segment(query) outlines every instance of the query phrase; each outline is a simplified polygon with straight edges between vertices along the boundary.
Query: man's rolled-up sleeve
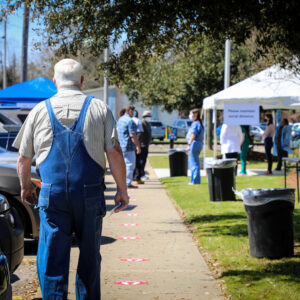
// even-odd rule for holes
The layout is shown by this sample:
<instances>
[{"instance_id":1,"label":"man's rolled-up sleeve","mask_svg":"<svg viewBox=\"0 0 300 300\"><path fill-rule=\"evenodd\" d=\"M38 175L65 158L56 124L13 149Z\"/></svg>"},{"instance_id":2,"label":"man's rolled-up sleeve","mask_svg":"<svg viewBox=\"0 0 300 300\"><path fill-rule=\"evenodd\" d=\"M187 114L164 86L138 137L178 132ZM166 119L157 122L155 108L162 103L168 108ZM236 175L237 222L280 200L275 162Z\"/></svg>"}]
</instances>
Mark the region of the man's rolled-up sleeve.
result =
<instances>
[{"instance_id":1,"label":"man's rolled-up sleeve","mask_svg":"<svg viewBox=\"0 0 300 300\"><path fill-rule=\"evenodd\" d=\"M131 120L128 125L129 134L130 133L137 133L137 126L133 120Z\"/></svg>"},{"instance_id":2,"label":"man's rolled-up sleeve","mask_svg":"<svg viewBox=\"0 0 300 300\"><path fill-rule=\"evenodd\" d=\"M34 150L33 138L34 124L34 119L31 113L27 116L27 117L17 136L14 141L13 146L19 150L19 154L26 157L33 157L35 153Z\"/></svg>"},{"instance_id":3,"label":"man's rolled-up sleeve","mask_svg":"<svg viewBox=\"0 0 300 300\"><path fill-rule=\"evenodd\" d=\"M104 135L105 151L109 151L110 150L114 147L116 139L117 140L118 140L118 136L116 126L116 122L110 109L107 109L107 112L105 120L105 130Z\"/></svg>"}]
</instances>

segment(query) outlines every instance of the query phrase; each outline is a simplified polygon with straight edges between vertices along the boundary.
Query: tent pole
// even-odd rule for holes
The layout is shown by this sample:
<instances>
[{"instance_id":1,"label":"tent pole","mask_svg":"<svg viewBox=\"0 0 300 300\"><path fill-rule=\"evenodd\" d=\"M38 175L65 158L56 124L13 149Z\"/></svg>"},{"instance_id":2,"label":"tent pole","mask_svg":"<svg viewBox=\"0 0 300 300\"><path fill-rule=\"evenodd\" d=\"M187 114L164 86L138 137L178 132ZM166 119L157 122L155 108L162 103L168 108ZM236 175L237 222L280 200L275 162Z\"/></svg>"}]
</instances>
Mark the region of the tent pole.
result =
<instances>
[{"instance_id":1,"label":"tent pole","mask_svg":"<svg viewBox=\"0 0 300 300\"><path fill-rule=\"evenodd\" d=\"M204 126L204 138L203 153L203 169L204 169L206 154L206 144L207 130L206 132L205 128L207 128L207 111L206 109L202 111L204 111L204 123L203 121Z\"/></svg>"},{"instance_id":2,"label":"tent pole","mask_svg":"<svg viewBox=\"0 0 300 300\"><path fill-rule=\"evenodd\" d=\"M214 158L218 157L217 156L217 142L216 127L217 120L216 119L216 108L214 108L213 111L213 123L214 121L213 129L214 133L213 131L214 143Z\"/></svg>"}]
</instances>

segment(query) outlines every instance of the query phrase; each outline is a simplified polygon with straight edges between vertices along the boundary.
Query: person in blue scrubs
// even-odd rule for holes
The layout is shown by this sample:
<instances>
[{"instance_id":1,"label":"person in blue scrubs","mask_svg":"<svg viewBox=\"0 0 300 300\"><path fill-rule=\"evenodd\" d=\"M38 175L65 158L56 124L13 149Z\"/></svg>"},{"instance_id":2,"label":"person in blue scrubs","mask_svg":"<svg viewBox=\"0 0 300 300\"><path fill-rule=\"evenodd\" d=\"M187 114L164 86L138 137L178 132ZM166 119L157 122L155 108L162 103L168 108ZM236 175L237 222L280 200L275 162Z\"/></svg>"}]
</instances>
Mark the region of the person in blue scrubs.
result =
<instances>
[{"instance_id":1,"label":"person in blue scrubs","mask_svg":"<svg viewBox=\"0 0 300 300\"><path fill-rule=\"evenodd\" d=\"M20 180L22 201L30 205L36 205L39 210L40 218L40 229L37 259L37 270L43 299L64 300L68 298L68 282L71 245L73 234L75 234L80 252L78 262L75 287L77 300L101 300L100 283L100 268L101 264L100 245L103 218L106 212L106 208L104 196L104 184L105 154L106 153L112 174L117 184L117 190L115 198L116 212L126 208L129 201L126 184L126 169L120 146L115 133L115 122L112 113L103 101L84 94L81 90L83 80L81 64L72 59L63 59L55 65L54 82L58 90L57 94L51 98L37 105L29 114L17 137L15 146L19 148L18 169ZM41 179L41 188L37 202L35 189L31 181L31 165L34 154Z\"/></svg>"},{"instance_id":2,"label":"person in blue scrubs","mask_svg":"<svg viewBox=\"0 0 300 300\"><path fill-rule=\"evenodd\" d=\"M200 160L199 156L203 146L204 130L203 124L200 118L200 109L192 109L189 117L193 122L189 130L187 135L189 155L189 165L191 172L191 179L189 183L190 185L199 184L201 183L200 170Z\"/></svg>"}]
</instances>

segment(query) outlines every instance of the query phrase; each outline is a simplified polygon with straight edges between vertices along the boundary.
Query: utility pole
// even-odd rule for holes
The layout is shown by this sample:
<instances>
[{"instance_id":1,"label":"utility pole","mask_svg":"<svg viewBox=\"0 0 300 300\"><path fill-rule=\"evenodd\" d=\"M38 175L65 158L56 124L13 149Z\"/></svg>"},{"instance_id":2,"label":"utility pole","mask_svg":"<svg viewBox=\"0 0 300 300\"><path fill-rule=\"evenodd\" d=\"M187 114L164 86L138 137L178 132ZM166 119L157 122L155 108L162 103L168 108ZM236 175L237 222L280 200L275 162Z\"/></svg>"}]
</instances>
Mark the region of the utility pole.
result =
<instances>
[{"instance_id":1,"label":"utility pole","mask_svg":"<svg viewBox=\"0 0 300 300\"><path fill-rule=\"evenodd\" d=\"M6 60L7 43L7 21L8 20L4 19L4 34L3 38L4 42L3 59L3 89L7 87L7 77L6 68L6 64L7 58Z\"/></svg>"},{"instance_id":2,"label":"utility pole","mask_svg":"<svg viewBox=\"0 0 300 300\"><path fill-rule=\"evenodd\" d=\"M228 88L230 85L230 54L231 46L230 39L227 39L225 43L225 50L224 69L224 89ZM214 141L214 156L216 159L217 153L217 138L216 134L217 120L217 112L215 107L213 110L213 119L214 127L213 125Z\"/></svg>"},{"instance_id":3,"label":"utility pole","mask_svg":"<svg viewBox=\"0 0 300 300\"><path fill-rule=\"evenodd\" d=\"M23 30L22 49L22 57L21 61L22 69L21 78L21 82L23 82L27 80L27 69L28 49L28 44L29 24L29 6L26 5L26 1L24 1L24 9L23 26Z\"/></svg>"},{"instance_id":4,"label":"utility pole","mask_svg":"<svg viewBox=\"0 0 300 300\"><path fill-rule=\"evenodd\" d=\"M225 58L224 75L224 89L228 88L230 85L230 60L231 44L229 39L227 39L225 43Z\"/></svg>"},{"instance_id":5,"label":"utility pole","mask_svg":"<svg viewBox=\"0 0 300 300\"><path fill-rule=\"evenodd\" d=\"M108 104L109 90L108 70L108 69L106 66L105 70L104 79L104 90L103 99L105 104ZM104 49L104 63L107 63L109 60L109 45L108 47Z\"/></svg>"}]
</instances>

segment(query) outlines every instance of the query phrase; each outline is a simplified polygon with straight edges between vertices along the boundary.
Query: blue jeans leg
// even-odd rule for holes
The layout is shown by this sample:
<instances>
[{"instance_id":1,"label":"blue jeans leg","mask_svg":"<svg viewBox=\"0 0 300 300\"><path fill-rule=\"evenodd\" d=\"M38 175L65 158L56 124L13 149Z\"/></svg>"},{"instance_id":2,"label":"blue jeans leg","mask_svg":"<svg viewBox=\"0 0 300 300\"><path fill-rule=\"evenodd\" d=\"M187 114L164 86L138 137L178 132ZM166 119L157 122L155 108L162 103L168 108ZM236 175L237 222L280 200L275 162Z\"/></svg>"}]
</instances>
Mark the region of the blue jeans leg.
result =
<instances>
[{"instance_id":1,"label":"blue jeans leg","mask_svg":"<svg viewBox=\"0 0 300 300\"><path fill-rule=\"evenodd\" d=\"M43 299L52 299L63 300L67 299L68 289L69 262L70 258L71 237L72 237L70 230L71 219L65 214L63 218L59 218L57 213L47 212L43 209L40 209L40 220L41 220L38 252L37 257L37 268Z\"/></svg>"},{"instance_id":2,"label":"blue jeans leg","mask_svg":"<svg viewBox=\"0 0 300 300\"><path fill-rule=\"evenodd\" d=\"M271 137L267 137L264 141L265 151L268 164L268 171L272 172L272 165L273 159L272 155L271 150L273 146L273 141Z\"/></svg>"},{"instance_id":3,"label":"blue jeans leg","mask_svg":"<svg viewBox=\"0 0 300 300\"><path fill-rule=\"evenodd\" d=\"M190 151L190 156L189 160L191 172L191 183L195 184L199 184L201 183L200 170L200 160L199 156L201 151L202 146L200 145L203 145L199 142L194 141L191 146Z\"/></svg>"},{"instance_id":4,"label":"blue jeans leg","mask_svg":"<svg viewBox=\"0 0 300 300\"><path fill-rule=\"evenodd\" d=\"M126 151L128 152L123 152L124 159L126 166L126 180L127 186L132 184L134 168L135 168L135 164L136 156L135 151Z\"/></svg>"}]
</instances>

